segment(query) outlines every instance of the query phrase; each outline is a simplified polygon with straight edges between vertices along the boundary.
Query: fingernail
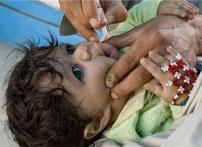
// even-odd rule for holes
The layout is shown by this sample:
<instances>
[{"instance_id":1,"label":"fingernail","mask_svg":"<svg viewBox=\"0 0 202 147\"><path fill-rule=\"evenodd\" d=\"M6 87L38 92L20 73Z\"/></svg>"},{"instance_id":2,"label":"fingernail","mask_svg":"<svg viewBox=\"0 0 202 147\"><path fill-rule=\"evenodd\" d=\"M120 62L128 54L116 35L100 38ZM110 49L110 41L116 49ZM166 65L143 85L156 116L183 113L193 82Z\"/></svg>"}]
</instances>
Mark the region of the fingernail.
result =
<instances>
[{"instance_id":1,"label":"fingernail","mask_svg":"<svg viewBox=\"0 0 202 147\"><path fill-rule=\"evenodd\" d=\"M113 83L114 79L113 81L113 76L112 75L108 75L106 78L106 83L107 87L111 88L115 85Z\"/></svg>"},{"instance_id":2,"label":"fingernail","mask_svg":"<svg viewBox=\"0 0 202 147\"><path fill-rule=\"evenodd\" d=\"M143 56L140 60L141 65L145 60Z\"/></svg>"},{"instance_id":3,"label":"fingernail","mask_svg":"<svg viewBox=\"0 0 202 147\"><path fill-rule=\"evenodd\" d=\"M98 26L98 22L95 18L91 18L89 21L90 25L94 28L96 28L97 24Z\"/></svg>"},{"instance_id":4,"label":"fingernail","mask_svg":"<svg viewBox=\"0 0 202 147\"><path fill-rule=\"evenodd\" d=\"M189 16L188 14L188 18L189 20L193 19L194 16L190 14Z\"/></svg>"},{"instance_id":5,"label":"fingernail","mask_svg":"<svg viewBox=\"0 0 202 147\"><path fill-rule=\"evenodd\" d=\"M112 91L111 96L113 99L118 99L118 96L113 92Z\"/></svg>"},{"instance_id":6,"label":"fingernail","mask_svg":"<svg viewBox=\"0 0 202 147\"><path fill-rule=\"evenodd\" d=\"M180 16L185 17L186 17L186 15L188 14L184 13Z\"/></svg>"},{"instance_id":7,"label":"fingernail","mask_svg":"<svg viewBox=\"0 0 202 147\"><path fill-rule=\"evenodd\" d=\"M87 40L94 42L95 42L99 41L99 38L92 36Z\"/></svg>"},{"instance_id":8,"label":"fingernail","mask_svg":"<svg viewBox=\"0 0 202 147\"><path fill-rule=\"evenodd\" d=\"M170 45L166 47L169 49L172 49L172 46Z\"/></svg>"}]
</instances>

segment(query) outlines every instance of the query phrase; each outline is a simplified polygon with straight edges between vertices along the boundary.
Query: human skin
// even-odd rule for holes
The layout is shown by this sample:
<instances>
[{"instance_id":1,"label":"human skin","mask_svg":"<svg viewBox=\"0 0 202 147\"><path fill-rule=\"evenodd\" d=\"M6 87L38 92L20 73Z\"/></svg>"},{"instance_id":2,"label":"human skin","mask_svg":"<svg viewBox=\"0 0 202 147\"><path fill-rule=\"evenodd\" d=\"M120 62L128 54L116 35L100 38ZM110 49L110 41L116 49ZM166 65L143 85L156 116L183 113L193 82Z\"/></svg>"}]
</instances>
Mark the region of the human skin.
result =
<instances>
[{"instance_id":1,"label":"human skin","mask_svg":"<svg viewBox=\"0 0 202 147\"><path fill-rule=\"evenodd\" d=\"M110 94L110 88L106 87L105 82L105 77L107 72L115 62L117 57L115 53L113 53L117 50L110 45L104 43L88 42L84 42L74 46L68 46L64 44L56 48L49 56L55 59L60 63L54 63L53 65L55 69L61 73L64 77L61 84L65 89L68 93L68 97L73 104L79 109L82 117L87 118L93 118L99 113L109 108L110 117L109 124L115 120L122 109L127 100L128 99L113 100ZM39 87L50 87L52 82L50 75L46 75L42 79ZM59 84L60 80L57 77L52 86ZM110 55L109 51L115 51Z\"/></svg>"},{"instance_id":2,"label":"human skin","mask_svg":"<svg viewBox=\"0 0 202 147\"><path fill-rule=\"evenodd\" d=\"M150 51L149 53L149 57L147 58L141 58L140 61L141 65L143 65L145 69L151 73L154 78L151 81L144 85L144 88L149 91L160 97L166 101L173 104L179 104L185 101L188 97L189 92L193 89L193 84L189 80L193 78L189 75L186 79L185 83L189 84L189 88L185 94L183 87L181 93L179 93L179 90L176 85L173 84L173 80L175 79L175 75L168 71L166 73L165 69L166 71L165 67L163 72L162 67L168 66L171 62L174 62L178 60L182 60L185 64L186 69L183 69L183 71L188 69L189 70L195 71L193 67L191 67L177 51L170 46L168 46L167 49L168 53L164 56L163 56L156 51ZM174 93L177 95L173 96L173 94ZM194 71L195 75L197 77L196 73ZM170 84L167 84L169 80ZM174 100L174 96L175 98L177 100ZM193 83L195 82L194 80Z\"/></svg>"},{"instance_id":3,"label":"human skin","mask_svg":"<svg viewBox=\"0 0 202 147\"><path fill-rule=\"evenodd\" d=\"M85 139L90 139L94 137L101 132L108 126L112 125L118 117L124 106L130 97L128 96L121 99L113 99L110 93L110 88L105 85L105 78L107 73L112 66L117 60L118 54L117 50L109 44L96 42L84 42L77 45L73 46L65 44L60 45L54 49L48 56L52 59L55 59L50 62L57 72L61 73L63 78L57 75L53 80L52 75L48 73L43 75L38 81L38 88L42 91L48 89L57 88L62 86L65 90L64 94L66 99L75 107L81 119L88 121L84 129L83 135ZM161 94L165 92L170 94L168 95L161 95L166 101L171 102L171 98L176 94L177 88L175 87L170 88L164 87ZM168 72L157 77L166 81L173 77L169 73ZM152 73L152 74L156 74L155 69ZM163 85L166 83L162 82L160 83Z\"/></svg>"},{"instance_id":4,"label":"human skin","mask_svg":"<svg viewBox=\"0 0 202 147\"><path fill-rule=\"evenodd\" d=\"M94 29L100 28L104 25L116 23L124 21L127 17L127 11L123 4L122 4L121 0L104 0L100 2L101 5L104 11L105 11L106 21L104 20L102 16L100 16L97 4L97 0L59 0L60 6L66 17L80 34L85 38L90 41L98 41L99 39L98 35Z\"/></svg>"},{"instance_id":5,"label":"human skin","mask_svg":"<svg viewBox=\"0 0 202 147\"><path fill-rule=\"evenodd\" d=\"M64 13L66 17L80 34L86 39L90 41L99 41L99 38L97 34L94 29L97 29L102 27L105 25L113 24L117 23L122 22L127 18L127 11L121 0L66 0L59 0L59 2L61 9ZM185 0L165 0L160 3L158 11L158 15L168 14L190 19L196 14L198 10L196 7L189 3ZM103 9L105 14L106 20L104 18L102 13L100 16L99 10L98 10L101 4L102 9ZM99 1L100 5L98 3L98 1Z\"/></svg>"},{"instance_id":6,"label":"human skin","mask_svg":"<svg viewBox=\"0 0 202 147\"><path fill-rule=\"evenodd\" d=\"M62 45L53 50L49 57L54 59L58 61L53 63L54 68L61 73L63 76L62 82L60 79L56 78L56 80L52 81L52 77L50 75L46 75L40 79L40 87L47 87L56 86L59 84L61 84L67 92L67 97L72 103L75 107L79 108L82 117L87 118L96 118L99 113L103 114L107 112L107 115L101 117L105 118L108 117L105 126L102 126L102 130L108 125L112 124L117 118L119 114L123 108L129 97L128 96L124 98L120 99L114 99L111 97L110 90L105 84L105 78L107 73L112 66L117 60L117 56L118 54L115 48L110 45L105 43L93 42L84 42L74 46ZM177 89L176 87L170 88L165 87L162 91L165 90L167 95L161 95L166 101L171 102L171 98L176 94ZM174 77L168 73L158 76L165 81ZM156 71L153 71L152 74L156 74ZM166 83L163 81L162 85Z\"/></svg>"},{"instance_id":7,"label":"human skin","mask_svg":"<svg viewBox=\"0 0 202 147\"><path fill-rule=\"evenodd\" d=\"M202 29L202 16L197 15L191 20L186 20L180 19L174 16L161 16L154 19L140 26L135 28L128 32L118 36L113 37L105 42L111 44L117 48L122 48L126 46L130 46L128 52L123 55L112 67L108 73L106 80L106 86L111 87L112 94L111 92L112 97L116 99L125 96L129 94L136 89L141 87L152 79L152 77L141 65L136 67L139 62L141 57L147 57L149 50L158 50L162 52L165 52L167 46L170 45L183 55L188 62L192 65L196 64L195 63L196 55L201 55L202 51L201 47L202 35L201 31Z\"/></svg>"}]
</instances>

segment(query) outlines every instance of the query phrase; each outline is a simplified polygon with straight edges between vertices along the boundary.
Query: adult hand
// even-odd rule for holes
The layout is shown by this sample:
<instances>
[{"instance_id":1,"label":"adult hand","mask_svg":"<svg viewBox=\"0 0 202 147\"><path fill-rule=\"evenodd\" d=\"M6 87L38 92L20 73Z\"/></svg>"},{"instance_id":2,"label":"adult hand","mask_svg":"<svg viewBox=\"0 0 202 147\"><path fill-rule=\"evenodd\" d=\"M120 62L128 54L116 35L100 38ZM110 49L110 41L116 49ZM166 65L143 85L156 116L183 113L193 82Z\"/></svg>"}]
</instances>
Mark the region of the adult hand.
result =
<instances>
[{"instance_id":1,"label":"adult hand","mask_svg":"<svg viewBox=\"0 0 202 147\"><path fill-rule=\"evenodd\" d=\"M117 48L121 48L126 46L130 46L129 50L115 63L108 73L106 80L106 84L108 87L112 87L112 98L119 98L129 94L135 90L135 89L139 88L149 81L152 77L143 67L139 66L136 69L135 67L139 62L140 58L146 56L150 50L155 49L160 50L162 53L165 52L167 46L170 45L177 49L177 51L181 53L192 66L195 62L195 57L196 57L195 53L198 48L196 38L196 32L190 23L176 17L172 16L165 16L161 17L158 17L124 34L117 36L113 37L105 42L112 44Z\"/></svg>"},{"instance_id":2,"label":"adult hand","mask_svg":"<svg viewBox=\"0 0 202 147\"><path fill-rule=\"evenodd\" d=\"M197 7L185 0L164 0L160 2L157 13L159 15L174 15L184 18L193 19L194 15L196 15L199 11L199 9Z\"/></svg>"},{"instance_id":3,"label":"adult hand","mask_svg":"<svg viewBox=\"0 0 202 147\"><path fill-rule=\"evenodd\" d=\"M141 58L140 62L144 67L146 69L153 75L154 79L153 79L148 83L144 85L144 88L170 103L175 104L179 104L183 102L188 98L188 94L189 94L193 87L193 85L196 81L197 73L196 75L195 69L188 64L180 54L176 52L176 50L169 46L166 50L170 53L168 55L162 56L155 51L150 51L149 54L149 58L147 59L143 57L144 58Z\"/></svg>"},{"instance_id":4,"label":"adult hand","mask_svg":"<svg viewBox=\"0 0 202 147\"><path fill-rule=\"evenodd\" d=\"M60 5L61 9L64 13L67 18L79 33L88 40L91 41L98 41L99 39L94 29L100 28L104 25L116 23L124 21L127 17L127 11L123 4L122 4L121 0L103 0L100 2L102 7L105 12L106 20L107 18L106 23L102 16L99 15L97 0L59 0Z\"/></svg>"}]
</instances>

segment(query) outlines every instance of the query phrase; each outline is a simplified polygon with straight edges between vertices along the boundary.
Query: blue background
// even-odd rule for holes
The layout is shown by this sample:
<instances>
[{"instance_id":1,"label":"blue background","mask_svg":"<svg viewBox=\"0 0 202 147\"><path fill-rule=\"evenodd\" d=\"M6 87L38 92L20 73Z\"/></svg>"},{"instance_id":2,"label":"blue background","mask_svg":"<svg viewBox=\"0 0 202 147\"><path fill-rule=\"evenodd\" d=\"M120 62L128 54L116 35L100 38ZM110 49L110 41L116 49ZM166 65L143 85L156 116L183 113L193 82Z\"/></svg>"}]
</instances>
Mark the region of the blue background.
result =
<instances>
[{"instance_id":1,"label":"blue background","mask_svg":"<svg viewBox=\"0 0 202 147\"><path fill-rule=\"evenodd\" d=\"M61 21L63 14L61 11L48 6L40 2L31 0L0 0L0 42L1 42L10 46L14 46L17 43L22 43L27 39L33 39L37 41L39 37L44 36L44 37L48 37L49 36L49 32L53 33L57 37L60 42L65 42L73 44L83 41L82 37L78 35L60 36L59 31L59 25ZM43 39L42 42L40 43L43 43ZM100 31L99 34L101 33Z\"/></svg>"}]
</instances>

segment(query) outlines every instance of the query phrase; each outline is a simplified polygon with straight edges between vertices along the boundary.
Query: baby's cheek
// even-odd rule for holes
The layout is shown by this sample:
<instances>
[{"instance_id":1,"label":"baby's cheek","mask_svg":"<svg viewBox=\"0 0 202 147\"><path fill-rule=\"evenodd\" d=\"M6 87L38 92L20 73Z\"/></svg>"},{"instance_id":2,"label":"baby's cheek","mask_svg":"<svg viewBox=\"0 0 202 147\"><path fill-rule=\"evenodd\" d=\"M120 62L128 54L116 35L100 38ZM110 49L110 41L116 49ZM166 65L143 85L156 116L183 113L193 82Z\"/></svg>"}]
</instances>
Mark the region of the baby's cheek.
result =
<instances>
[{"instance_id":1,"label":"baby's cheek","mask_svg":"<svg viewBox=\"0 0 202 147\"><path fill-rule=\"evenodd\" d=\"M94 112L96 112L97 108L96 104L92 101L90 100L91 101L85 100L87 101L84 100L81 105L80 107L84 114L88 116L94 116Z\"/></svg>"}]
</instances>

